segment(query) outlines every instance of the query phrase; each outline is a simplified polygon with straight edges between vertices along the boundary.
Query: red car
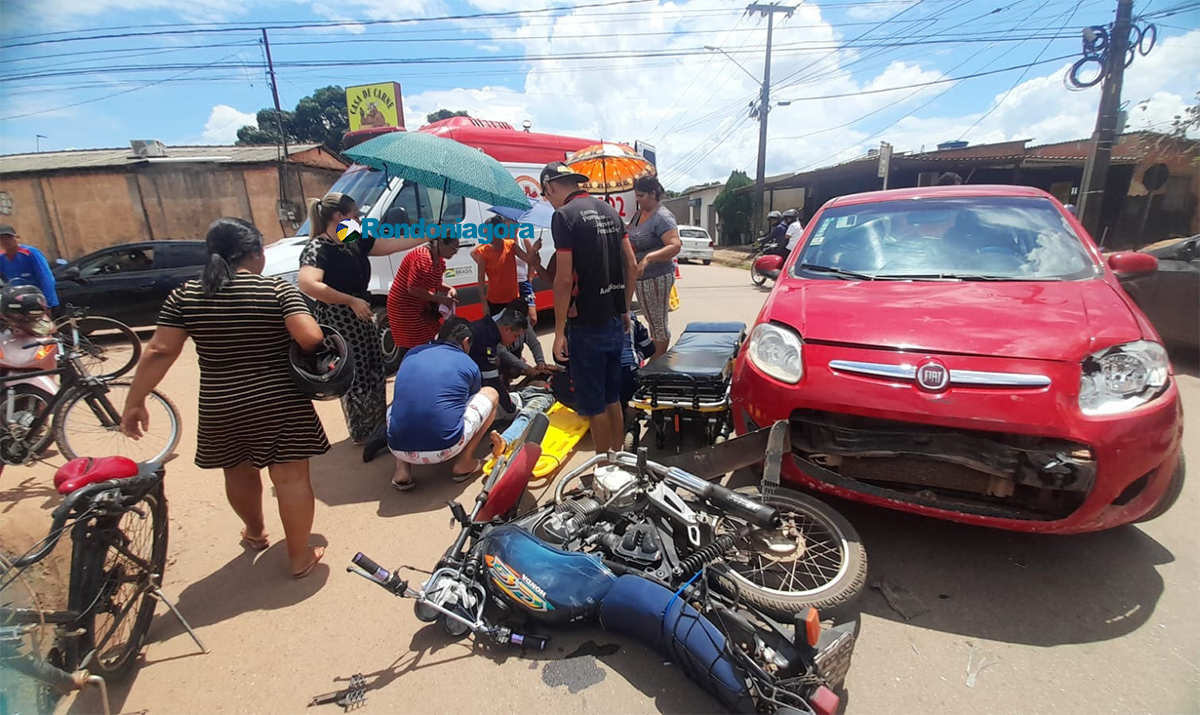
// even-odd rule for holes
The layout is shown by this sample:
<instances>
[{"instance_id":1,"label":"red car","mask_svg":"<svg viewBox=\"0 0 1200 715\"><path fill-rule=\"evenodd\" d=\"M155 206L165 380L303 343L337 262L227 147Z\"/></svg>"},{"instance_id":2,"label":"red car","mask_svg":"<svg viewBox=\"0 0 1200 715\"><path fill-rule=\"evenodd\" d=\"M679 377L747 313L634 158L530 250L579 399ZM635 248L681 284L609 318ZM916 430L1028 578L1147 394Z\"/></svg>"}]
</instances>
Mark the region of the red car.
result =
<instances>
[{"instance_id":1,"label":"red car","mask_svg":"<svg viewBox=\"0 0 1200 715\"><path fill-rule=\"evenodd\" d=\"M1014 186L946 186L865 193L831 200L810 222L764 306L735 366L732 391L735 427L743 432L789 419L793 458L785 461L785 477L800 485L855 500L955 521L1028 532L1069 533L1099 530L1160 515L1176 501L1184 480L1182 405L1167 355L1152 325L1119 285L1117 277L1153 273L1157 259L1146 254L1118 253L1104 259L1081 225L1053 197L1037 189Z\"/></svg>"}]
</instances>

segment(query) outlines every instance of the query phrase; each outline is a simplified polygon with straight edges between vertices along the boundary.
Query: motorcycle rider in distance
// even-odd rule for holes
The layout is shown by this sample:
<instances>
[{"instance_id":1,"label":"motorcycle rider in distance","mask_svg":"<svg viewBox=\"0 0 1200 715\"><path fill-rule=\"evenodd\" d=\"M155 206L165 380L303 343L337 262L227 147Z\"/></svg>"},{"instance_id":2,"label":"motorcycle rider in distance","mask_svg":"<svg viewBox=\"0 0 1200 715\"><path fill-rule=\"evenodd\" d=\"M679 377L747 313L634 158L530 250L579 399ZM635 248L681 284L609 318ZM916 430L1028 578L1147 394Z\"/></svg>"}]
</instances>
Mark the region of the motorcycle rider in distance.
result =
<instances>
[{"instance_id":1,"label":"motorcycle rider in distance","mask_svg":"<svg viewBox=\"0 0 1200 715\"><path fill-rule=\"evenodd\" d=\"M778 211L770 211L767 216L768 224L768 234L761 238L760 242L764 248L763 255L774 254L786 258L788 254L786 238L786 231L787 227L782 221L782 214Z\"/></svg>"},{"instance_id":2,"label":"motorcycle rider in distance","mask_svg":"<svg viewBox=\"0 0 1200 715\"><path fill-rule=\"evenodd\" d=\"M782 215L783 223L786 227L786 249L788 255L794 249L804 229L804 227L800 220L798 209L788 209Z\"/></svg>"}]
</instances>

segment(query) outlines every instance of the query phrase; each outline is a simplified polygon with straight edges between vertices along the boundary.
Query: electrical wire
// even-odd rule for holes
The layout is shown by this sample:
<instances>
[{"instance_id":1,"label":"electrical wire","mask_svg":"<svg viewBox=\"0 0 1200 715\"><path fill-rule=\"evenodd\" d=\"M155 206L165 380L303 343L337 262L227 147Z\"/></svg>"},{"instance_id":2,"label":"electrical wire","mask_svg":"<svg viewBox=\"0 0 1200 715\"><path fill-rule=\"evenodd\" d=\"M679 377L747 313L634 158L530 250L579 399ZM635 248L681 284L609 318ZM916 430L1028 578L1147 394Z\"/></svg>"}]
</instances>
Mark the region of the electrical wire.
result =
<instances>
[{"instance_id":1,"label":"electrical wire","mask_svg":"<svg viewBox=\"0 0 1200 715\"><path fill-rule=\"evenodd\" d=\"M166 30L61 38L7 44L6 49L68 42L89 41L101 39L125 39L136 37L224 33L268 30L299 29L328 29L336 27L351 27L469 20L473 19L518 17L560 12L564 10L575 12L579 10L639 4L657 0L602 0L604 1L566 7L560 6L534 9L462 14L388 20L330 21L321 22L299 21L292 23L253 24L239 23L234 26L223 25L206 29L183 25L189 29ZM132 25L106 29L138 29ZM9 39L27 39L34 36L17 36Z\"/></svg>"},{"instance_id":2,"label":"electrical wire","mask_svg":"<svg viewBox=\"0 0 1200 715\"><path fill-rule=\"evenodd\" d=\"M989 109L959 135L958 140L962 139L983 121L999 109L1020 84L1034 65L1032 64L1023 70L1004 95ZM1082 1L1076 3L1064 23L1069 24L1082 5ZM1034 58L1034 63L1038 62L1054 41L1050 39ZM1047 28L1057 20L1057 18L1046 25Z\"/></svg>"},{"instance_id":3,"label":"electrical wire","mask_svg":"<svg viewBox=\"0 0 1200 715\"><path fill-rule=\"evenodd\" d=\"M0 121L6 121L44 114L106 100L165 83L199 70L204 67L197 68L188 70L173 77L149 83L133 88L94 98L72 103L57 107L14 115L0 117ZM217 60L213 64L223 61L239 53L235 53Z\"/></svg>"}]
</instances>

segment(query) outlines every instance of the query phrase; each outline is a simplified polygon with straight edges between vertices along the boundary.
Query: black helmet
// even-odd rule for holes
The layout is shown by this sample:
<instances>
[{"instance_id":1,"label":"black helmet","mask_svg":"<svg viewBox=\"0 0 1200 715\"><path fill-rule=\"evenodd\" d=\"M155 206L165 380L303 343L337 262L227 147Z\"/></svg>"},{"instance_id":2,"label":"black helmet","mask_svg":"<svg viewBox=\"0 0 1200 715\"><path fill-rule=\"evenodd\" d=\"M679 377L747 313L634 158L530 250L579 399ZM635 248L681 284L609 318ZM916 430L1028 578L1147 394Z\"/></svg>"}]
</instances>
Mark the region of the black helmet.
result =
<instances>
[{"instance_id":1,"label":"black helmet","mask_svg":"<svg viewBox=\"0 0 1200 715\"><path fill-rule=\"evenodd\" d=\"M782 218L782 216L780 212L776 210L773 210L768 213L767 219L769 220L773 219L778 220Z\"/></svg>"},{"instance_id":2,"label":"black helmet","mask_svg":"<svg viewBox=\"0 0 1200 715\"><path fill-rule=\"evenodd\" d=\"M305 355L298 344L293 343L290 349L289 371L295 384L305 395L315 400L334 400L348 392L353 378L354 368L354 359L343 337L333 328L321 325L325 338L312 354Z\"/></svg>"},{"instance_id":3,"label":"black helmet","mask_svg":"<svg viewBox=\"0 0 1200 715\"><path fill-rule=\"evenodd\" d=\"M15 329L42 335L48 334L49 310L45 296L39 288L31 285L7 286L0 294L0 319Z\"/></svg>"},{"instance_id":4,"label":"black helmet","mask_svg":"<svg viewBox=\"0 0 1200 715\"><path fill-rule=\"evenodd\" d=\"M783 212L782 216L784 220L789 222L794 221L799 218L799 212L795 209L789 209Z\"/></svg>"}]
</instances>

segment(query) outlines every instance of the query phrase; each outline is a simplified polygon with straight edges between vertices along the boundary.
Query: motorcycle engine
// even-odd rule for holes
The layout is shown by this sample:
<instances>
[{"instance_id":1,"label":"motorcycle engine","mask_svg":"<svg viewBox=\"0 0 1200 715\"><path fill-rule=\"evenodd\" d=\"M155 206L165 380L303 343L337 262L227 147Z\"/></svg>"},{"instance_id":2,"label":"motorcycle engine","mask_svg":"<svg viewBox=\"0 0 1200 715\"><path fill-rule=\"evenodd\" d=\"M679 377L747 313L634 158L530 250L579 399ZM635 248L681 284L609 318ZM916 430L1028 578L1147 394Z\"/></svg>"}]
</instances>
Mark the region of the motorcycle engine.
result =
<instances>
[{"instance_id":1,"label":"motorcycle engine","mask_svg":"<svg viewBox=\"0 0 1200 715\"><path fill-rule=\"evenodd\" d=\"M635 507L637 503L637 491L635 485L639 482L638 475L617 465L605 465L594 470L593 479L593 487L597 500L606 505L608 510L619 511L630 509Z\"/></svg>"}]
</instances>

